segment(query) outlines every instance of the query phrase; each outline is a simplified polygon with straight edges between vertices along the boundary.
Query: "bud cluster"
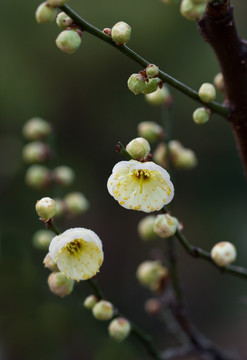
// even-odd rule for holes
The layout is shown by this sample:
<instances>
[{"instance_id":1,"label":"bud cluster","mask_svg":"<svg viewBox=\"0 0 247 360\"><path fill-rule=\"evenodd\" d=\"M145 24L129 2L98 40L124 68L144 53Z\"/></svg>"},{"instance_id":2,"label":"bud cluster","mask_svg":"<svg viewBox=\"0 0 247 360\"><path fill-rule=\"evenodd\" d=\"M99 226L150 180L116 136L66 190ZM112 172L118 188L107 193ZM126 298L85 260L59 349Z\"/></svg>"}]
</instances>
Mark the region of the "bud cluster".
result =
<instances>
[{"instance_id":1,"label":"bud cluster","mask_svg":"<svg viewBox=\"0 0 247 360\"><path fill-rule=\"evenodd\" d=\"M159 86L162 87L162 82L158 77L159 72L159 68L155 65L153 64L149 64L145 69L140 71L139 73L135 73L130 76L127 83L128 85L129 90L135 94L136 95L141 93L144 94L149 94L153 93L157 90Z\"/></svg>"}]
</instances>

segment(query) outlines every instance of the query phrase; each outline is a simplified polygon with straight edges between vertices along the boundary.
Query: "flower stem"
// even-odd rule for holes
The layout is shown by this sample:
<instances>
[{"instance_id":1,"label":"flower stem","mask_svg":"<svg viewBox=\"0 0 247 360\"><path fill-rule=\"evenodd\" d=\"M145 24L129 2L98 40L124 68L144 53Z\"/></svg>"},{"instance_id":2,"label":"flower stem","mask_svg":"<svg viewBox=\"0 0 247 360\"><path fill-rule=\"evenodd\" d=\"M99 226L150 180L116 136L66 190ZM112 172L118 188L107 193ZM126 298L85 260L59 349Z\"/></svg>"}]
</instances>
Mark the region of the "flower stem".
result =
<instances>
[{"instance_id":1,"label":"flower stem","mask_svg":"<svg viewBox=\"0 0 247 360\"><path fill-rule=\"evenodd\" d=\"M72 9L68 5L60 6L60 9L73 19L76 24L81 27L81 29L106 42L133 60L144 68L145 68L151 63L145 59L138 54L134 51L125 45L120 46L114 43L111 37L89 23L82 18ZM205 105L200 99L198 95L198 92L189 87L168 74L161 70L160 70L158 75L160 79L167 83L178 90L194 100L204 105ZM221 104L214 101L206 105L210 110L224 117L228 117L228 108Z\"/></svg>"},{"instance_id":2,"label":"flower stem","mask_svg":"<svg viewBox=\"0 0 247 360\"><path fill-rule=\"evenodd\" d=\"M247 279L247 269L243 267L231 265L226 265L228 266L222 267L218 266L212 259L210 253L198 247L191 245L184 235L179 231L175 232L175 236L187 252L189 254L193 257L198 258L202 258L207 261L209 262L216 267L217 269L223 273L227 273L238 276L239 277Z\"/></svg>"}]
</instances>

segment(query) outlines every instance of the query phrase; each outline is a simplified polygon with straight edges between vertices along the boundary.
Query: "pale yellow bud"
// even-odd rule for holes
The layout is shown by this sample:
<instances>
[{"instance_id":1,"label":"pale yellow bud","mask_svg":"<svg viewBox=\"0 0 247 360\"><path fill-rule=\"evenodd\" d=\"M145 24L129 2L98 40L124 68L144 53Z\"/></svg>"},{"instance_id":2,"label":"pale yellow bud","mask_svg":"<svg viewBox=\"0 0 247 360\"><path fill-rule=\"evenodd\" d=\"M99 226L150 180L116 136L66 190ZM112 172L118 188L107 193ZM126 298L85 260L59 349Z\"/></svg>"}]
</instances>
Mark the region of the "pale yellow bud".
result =
<instances>
[{"instance_id":1,"label":"pale yellow bud","mask_svg":"<svg viewBox=\"0 0 247 360\"><path fill-rule=\"evenodd\" d=\"M27 163L38 163L46 161L49 157L50 153L50 149L47 145L43 143L38 141L34 141L25 145L22 152L23 160Z\"/></svg>"},{"instance_id":2,"label":"pale yellow bud","mask_svg":"<svg viewBox=\"0 0 247 360\"><path fill-rule=\"evenodd\" d=\"M50 173L50 172L46 167L39 165L31 165L27 170L25 178L26 183L30 186L37 189L42 189L47 187L50 183L51 178Z\"/></svg>"},{"instance_id":3,"label":"pale yellow bud","mask_svg":"<svg viewBox=\"0 0 247 360\"><path fill-rule=\"evenodd\" d=\"M192 0L182 0L180 7L180 11L182 16L189 20L194 20L198 19L202 16L206 9L206 3L200 4L194 4Z\"/></svg>"},{"instance_id":4,"label":"pale yellow bud","mask_svg":"<svg viewBox=\"0 0 247 360\"><path fill-rule=\"evenodd\" d=\"M83 304L86 309L92 310L95 305L98 301L97 297L95 295L91 295L89 296L85 299Z\"/></svg>"},{"instance_id":5,"label":"pale yellow bud","mask_svg":"<svg viewBox=\"0 0 247 360\"><path fill-rule=\"evenodd\" d=\"M47 254L44 259L43 262L45 268L47 268L53 272L59 272L59 270L56 263L52 260L50 253L47 253Z\"/></svg>"},{"instance_id":6,"label":"pale yellow bud","mask_svg":"<svg viewBox=\"0 0 247 360\"><path fill-rule=\"evenodd\" d=\"M144 138L149 142L154 142L156 141L163 136L164 132L163 128L158 124L152 121L144 121L138 124L138 134L139 136Z\"/></svg>"},{"instance_id":7,"label":"pale yellow bud","mask_svg":"<svg viewBox=\"0 0 247 360\"><path fill-rule=\"evenodd\" d=\"M142 93L145 87L145 83L144 78L141 74L137 74L133 73L129 78L127 83L129 90L135 94L136 95Z\"/></svg>"},{"instance_id":8,"label":"pale yellow bud","mask_svg":"<svg viewBox=\"0 0 247 360\"><path fill-rule=\"evenodd\" d=\"M138 266L136 274L137 278L142 285L147 287L151 290L154 291L158 291L162 289L169 276L168 269L163 266L159 261L145 261Z\"/></svg>"},{"instance_id":9,"label":"pale yellow bud","mask_svg":"<svg viewBox=\"0 0 247 360\"><path fill-rule=\"evenodd\" d=\"M67 279L65 275L60 272L54 272L50 274L48 278L48 285L52 293L61 297L63 297L69 295L73 290L74 284L74 280L70 279Z\"/></svg>"},{"instance_id":10,"label":"pale yellow bud","mask_svg":"<svg viewBox=\"0 0 247 360\"><path fill-rule=\"evenodd\" d=\"M214 262L220 267L224 267L230 264L235 261L237 255L235 246L232 243L228 242L220 242L215 245L214 246L211 251L211 257Z\"/></svg>"},{"instance_id":11,"label":"pale yellow bud","mask_svg":"<svg viewBox=\"0 0 247 360\"><path fill-rule=\"evenodd\" d=\"M167 166L166 165L167 151L167 147L165 143L160 143L156 148L154 152L153 153L153 158L154 162L163 167Z\"/></svg>"},{"instance_id":12,"label":"pale yellow bud","mask_svg":"<svg viewBox=\"0 0 247 360\"><path fill-rule=\"evenodd\" d=\"M73 182L75 178L75 174L73 170L70 167L66 166L57 166L53 171L53 177L55 181L58 185L65 186L69 186Z\"/></svg>"},{"instance_id":13,"label":"pale yellow bud","mask_svg":"<svg viewBox=\"0 0 247 360\"><path fill-rule=\"evenodd\" d=\"M150 94L146 94L145 97L146 101L150 104L156 106L158 106L170 103L172 98L168 89L167 86L163 85L162 88L159 88L154 92Z\"/></svg>"},{"instance_id":14,"label":"pale yellow bud","mask_svg":"<svg viewBox=\"0 0 247 360\"><path fill-rule=\"evenodd\" d=\"M101 300L95 304L92 311L95 318L99 320L109 320L113 317L114 311L113 306L110 302L103 300Z\"/></svg>"},{"instance_id":15,"label":"pale yellow bud","mask_svg":"<svg viewBox=\"0 0 247 360\"><path fill-rule=\"evenodd\" d=\"M62 12L61 12L57 15L56 20L56 22L58 26L62 29L65 29L73 23L73 19L70 18L66 13Z\"/></svg>"},{"instance_id":16,"label":"pale yellow bud","mask_svg":"<svg viewBox=\"0 0 247 360\"><path fill-rule=\"evenodd\" d=\"M74 214L78 214L83 213L87 211L89 207L89 203L85 196L82 193L78 192L71 192L64 197L64 202L65 206L69 213Z\"/></svg>"},{"instance_id":17,"label":"pale yellow bud","mask_svg":"<svg viewBox=\"0 0 247 360\"><path fill-rule=\"evenodd\" d=\"M113 26L111 32L112 40L117 44L122 45L126 43L130 40L131 32L131 27L126 23L122 21L120 21Z\"/></svg>"},{"instance_id":18,"label":"pale yellow bud","mask_svg":"<svg viewBox=\"0 0 247 360\"><path fill-rule=\"evenodd\" d=\"M57 12L48 2L42 2L38 7L35 13L36 21L39 23L49 23L55 20Z\"/></svg>"},{"instance_id":19,"label":"pale yellow bud","mask_svg":"<svg viewBox=\"0 0 247 360\"><path fill-rule=\"evenodd\" d=\"M35 248L43 250L47 250L49 247L51 241L54 236L53 232L49 230L42 229L35 232L35 233L33 236L33 244Z\"/></svg>"},{"instance_id":20,"label":"pale yellow bud","mask_svg":"<svg viewBox=\"0 0 247 360\"><path fill-rule=\"evenodd\" d=\"M48 3L53 7L58 7L63 5L69 0L47 0Z\"/></svg>"},{"instance_id":21,"label":"pale yellow bud","mask_svg":"<svg viewBox=\"0 0 247 360\"><path fill-rule=\"evenodd\" d=\"M214 85L213 85L209 83L203 83L200 88L198 92L198 94L200 98L204 103L208 103L214 100L215 100L216 96L216 91Z\"/></svg>"},{"instance_id":22,"label":"pale yellow bud","mask_svg":"<svg viewBox=\"0 0 247 360\"><path fill-rule=\"evenodd\" d=\"M201 107L199 108L197 108L193 113L193 119L196 124L203 124L208 121L209 121L210 117L210 111L205 108Z\"/></svg>"},{"instance_id":23,"label":"pale yellow bud","mask_svg":"<svg viewBox=\"0 0 247 360\"><path fill-rule=\"evenodd\" d=\"M174 167L178 168L179 169L184 169L189 170L193 168L198 164L197 159L195 153L190 149L182 149L176 156L173 160Z\"/></svg>"},{"instance_id":24,"label":"pale yellow bud","mask_svg":"<svg viewBox=\"0 0 247 360\"><path fill-rule=\"evenodd\" d=\"M158 75L159 71L159 70L158 66L154 65L155 64L151 64L147 66L145 70L146 72L147 77L152 78Z\"/></svg>"},{"instance_id":25,"label":"pale yellow bud","mask_svg":"<svg viewBox=\"0 0 247 360\"><path fill-rule=\"evenodd\" d=\"M179 221L178 223L178 219L168 214L160 214L162 215L157 215L154 224L154 231L159 237L164 238L168 238L174 235L178 227Z\"/></svg>"},{"instance_id":26,"label":"pale yellow bud","mask_svg":"<svg viewBox=\"0 0 247 360\"><path fill-rule=\"evenodd\" d=\"M55 214L56 212L55 201L52 199L48 197L45 197L40 200L38 200L35 206L36 211L39 217L43 220L47 221L52 218Z\"/></svg>"},{"instance_id":27,"label":"pale yellow bud","mask_svg":"<svg viewBox=\"0 0 247 360\"><path fill-rule=\"evenodd\" d=\"M142 159L146 157L149 153L151 149L148 141L145 139L141 137L140 137L132 140L132 141L127 144L126 149L133 159Z\"/></svg>"},{"instance_id":28,"label":"pale yellow bud","mask_svg":"<svg viewBox=\"0 0 247 360\"><path fill-rule=\"evenodd\" d=\"M152 93L156 91L158 87L159 82L160 84L160 79L158 78L151 78L147 81L145 81L145 86L142 92L144 94L148 94Z\"/></svg>"},{"instance_id":29,"label":"pale yellow bud","mask_svg":"<svg viewBox=\"0 0 247 360\"><path fill-rule=\"evenodd\" d=\"M219 91L222 92L224 92L224 80L223 75L221 72L217 74L216 75L213 80L215 88Z\"/></svg>"},{"instance_id":30,"label":"pale yellow bud","mask_svg":"<svg viewBox=\"0 0 247 360\"><path fill-rule=\"evenodd\" d=\"M138 233L141 239L145 241L149 241L155 239L156 237L156 233L155 233L153 228L156 217L157 216L152 215L148 215L138 222Z\"/></svg>"},{"instance_id":31,"label":"pale yellow bud","mask_svg":"<svg viewBox=\"0 0 247 360\"><path fill-rule=\"evenodd\" d=\"M110 322L108 329L109 335L117 341L120 342L127 338L131 330L131 326L128 320L124 318L116 318Z\"/></svg>"},{"instance_id":32,"label":"pale yellow bud","mask_svg":"<svg viewBox=\"0 0 247 360\"><path fill-rule=\"evenodd\" d=\"M77 30L63 30L58 36L56 40L56 44L58 48L64 52L69 54L73 54L79 47L81 43L81 37L78 32Z\"/></svg>"},{"instance_id":33,"label":"pale yellow bud","mask_svg":"<svg viewBox=\"0 0 247 360\"><path fill-rule=\"evenodd\" d=\"M23 128L23 134L26 139L31 140L38 140L43 139L43 138L51 133L51 127L49 123L41 118L35 117L26 122Z\"/></svg>"}]
</instances>

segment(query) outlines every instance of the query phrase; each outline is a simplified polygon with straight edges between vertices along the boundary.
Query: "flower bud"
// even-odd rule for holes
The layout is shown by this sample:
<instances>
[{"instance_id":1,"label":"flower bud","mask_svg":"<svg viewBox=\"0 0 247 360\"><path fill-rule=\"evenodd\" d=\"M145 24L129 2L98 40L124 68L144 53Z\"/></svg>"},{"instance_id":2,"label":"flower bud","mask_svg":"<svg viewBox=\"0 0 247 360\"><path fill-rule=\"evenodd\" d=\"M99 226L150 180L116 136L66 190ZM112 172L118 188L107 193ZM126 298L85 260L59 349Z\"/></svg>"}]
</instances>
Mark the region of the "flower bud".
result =
<instances>
[{"instance_id":1,"label":"flower bud","mask_svg":"<svg viewBox=\"0 0 247 360\"><path fill-rule=\"evenodd\" d=\"M149 241L154 239L156 238L156 234L154 231L153 227L156 217L157 216L151 215L147 215L149 216L145 216L142 220L139 221L138 226L138 233L141 239L145 241Z\"/></svg>"},{"instance_id":2,"label":"flower bud","mask_svg":"<svg viewBox=\"0 0 247 360\"><path fill-rule=\"evenodd\" d=\"M27 170L25 178L26 183L30 186L37 189L43 189L47 187L50 183L51 178L50 176L50 172L46 167L39 165L31 165Z\"/></svg>"},{"instance_id":3,"label":"flower bud","mask_svg":"<svg viewBox=\"0 0 247 360\"><path fill-rule=\"evenodd\" d=\"M162 309L161 302L156 298L151 298L147 300L146 301L144 305L145 311L150 315L158 315L160 314Z\"/></svg>"},{"instance_id":4,"label":"flower bud","mask_svg":"<svg viewBox=\"0 0 247 360\"><path fill-rule=\"evenodd\" d=\"M57 218L60 217L64 214L65 210L65 205L64 200L57 198L55 198L54 201L55 201L56 213L53 215Z\"/></svg>"},{"instance_id":5,"label":"flower bud","mask_svg":"<svg viewBox=\"0 0 247 360\"><path fill-rule=\"evenodd\" d=\"M33 244L35 248L43 250L47 250L51 241L54 236L53 232L49 230L42 229L35 232L35 233L33 236Z\"/></svg>"},{"instance_id":6,"label":"flower bud","mask_svg":"<svg viewBox=\"0 0 247 360\"><path fill-rule=\"evenodd\" d=\"M172 140L168 142L168 148L171 155L171 156L175 156L174 157L178 155L184 148L182 144L177 140Z\"/></svg>"},{"instance_id":7,"label":"flower bud","mask_svg":"<svg viewBox=\"0 0 247 360\"><path fill-rule=\"evenodd\" d=\"M38 7L35 13L36 21L39 23L49 23L55 20L57 12L56 9L55 9L48 4L48 2L42 2Z\"/></svg>"},{"instance_id":8,"label":"flower bud","mask_svg":"<svg viewBox=\"0 0 247 360\"><path fill-rule=\"evenodd\" d=\"M56 263L52 260L50 253L47 253L43 261L44 267L47 268L53 272L59 272L59 270Z\"/></svg>"},{"instance_id":9,"label":"flower bud","mask_svg":"<svg viewBox=\"0 0 247 360\"><path fill-rule=\"evenodd\" d=\"M63 186L67 186L71 185L74 180L75 176L75 174L73 170L70 167L66 166L59 166L54 169L52 174L55 182L59 185Z\"/></svg>"},{"instance_id":10,"label":"flower bud","mask_svg":"<svg viewBox=\"0 0 247 360\"><path fill-rule=\"evenodd\" d=\"M46 161L49 157L50 153L50 149L47 145L43 143L38 141L34 141L25 145L22 152L23 160L27 163L38 163Z\"/></svg>"},{"instance_id":11,"label":"flower bud","mask_svg":"<svg viewBox=\"0 0 247 360\"><path fill-rule=\"evenodd\" d=\"M100 301L96 303L92 310L93 314L94 317L99 320L110 320L113 316L114 311L113 306L110 302L104 300L100 300Z\"/></svg>"},{"instance_id":12,"label":"flower bud","mask_svg":"<svg viewBox=\"0 0 247 360\"><path fill-rule=\"evenodd\" d=\"M48 2L50 6L54 7L58 7L63 5L69 0L47 0L47 2Z\"/></svg>"},{"instance_id":13,"label":"flower bud","mask_svg":"<svg viewBox=\"0 0 247 360\"><path fill-rule=\"evenodd\" d=\"M95 305L98 301L97 297L95 295L91 295L89 296L85 299L83 304L86 309L92 310Z\"/></svg>"},{"instance_id":14,"label":"flower bud","mask_svg":"<svg viewBox=\"0 0 247 360\"><path fill-rule=\"evenodd\" d=\"M152 78L147 81L145 81L145 86L142 92L144 94L149 94L155 92L157 90L159 82L160 82L160 79L158 78Z\"/></svg>"},{"instance_id":15,"label":"flower bud","mask_svg":"<svg viewBox=\"0 0 247 360\"><path fill-rule=\"evenodd\" d=\"M159 71L159 70L158 66L154 65L155 64L151 64L147 66L145 70L146 72L147 77L152 78L158 75Z\"/></svg>"},{"instance_id":16,"label":"flower bud","mask_svg":"<svg viewBox=\"0 0 247 360\"><path fill-rule=\"evenodd\" d=\"M138 134L139 136L144 138L149 142L154 142L156 141L164 135L164 131L162 127L158 124L152 121L144 121L138 124Z\"/></svg>"},{"instance_id":17,"label":"flower bud","mask_svg":"<svg viewBox=\"0 0 247 360\"><path fill-rule=\"evenodd\" d=\"M220 267L224 267L230 264L235 261L236 257L236 249L234 245L232 243L228 242L220 242L215 245L214 246L211 251L211 257L214 262Z\"/></svg>"},{"instance_id":18,"label":"flower bud","mask_svg":"<svg viewBox=\"0 0 247 360\"><path fill-rule=\"evenodd\" d=\"M141 137L133 139L131 142L130 142L127 144L126 149L133 159L141 159L146 157L149 153L151 149L150 150L150 146L147 140Z\"/></svg>"},{"instance_id":19,"label":"flower bud","mask_svg":"<svg viewBox=\"0 0 247 360\"><path fill-rule=\"evenodd\" d=\"M128 85L129 90L133 92L136 95L142 93L145 87L145 83L144 78L141 74L132 74L129 78L127 83Z\"/></svg>"},{"instance_id":20,"label":"flower bud","mask_svg":"<svg viewBox=\"0 0 247 360\"><path fill-rule=\"evenodd\" d=\"M52 293L61 297L62 297L69 295L72 291L74 286L74 280L70 279L67 279L65 275L63 273L59 272L54 272L50 274L48 278L48 285Z\"/></svg>"},{"instance_id":21,"label":"flower bud","mask_svg":"<svg viewBox=\"0 0 247 360\"><path fill-rule=\"evenodd\" d=\"M210 111L205 108L201 107L199 108L197 108L193 113L193 119L196 124L203 124L209 120L210 116Z\"/></svg>"},{"instance_id":22,"label":"flower bud","mask_svg":"<svg viewBox=\"0 0 247 360\"><path fill-rule=\"evenodd\" d=\"M204 103L208 103L214 100L215 100L216 96L216 91L214 85L213 85L209 83L203 83L200 88L198 94L200 98Z\"/></svg>"},{"instance_id":23,"label":"flower bud","mask_svg":"<svg viewBox=\"0 0 247 360\"><path fill-rule=\"evenodd\" d=\"M89 203L85 196L82 193L78 192L71 192L65 196L64 201L66 209L72 214L78 214L83 213L87 211L89 207Z\"/></svg>"},{"instance_id":24,"label":"flower bud","mask_svg":"<svg viewBox=\"0 0 247 360\"><path fill-rule=\"evenodd\" d=\"M60 12L57 16L56 18L56 22L59 28L60 27L61 29L65 29L73 23L73 19L72 19L64 12Z\"/></svg>"},{"instance_id":25,"label":"flower bud","mask_svg":"<svg viewBox=\"0 0 247 360\"><path fill-rule=\"evenodd\" d=\"M122 318L118 317L120 318L115 318L115 319L111 321L108 327L108 330L110 337L114 338L116 341L120 342L127 338L131 330L131 326L128 320L124 318Z\"/></svg>"},{"instance_id":26,"label":"flower bud","mask_svg":"<svg viewBox=\"0 0 247 360\"><path fill-rule=\"evenodd\" d=\"M71 54L75 52L79 47L81 43L81 37L76 30L63 30L58 36L56 40L56 44L59 49L66 53Z\"/></svg>"},{"instance_id":27,"label":"flower bud","mask_svg":"<svg viewBox=\"0 0 247 360\"><path fill-rule=\"evenodd\" d=\"M192 0L192 1L194 5L205 4L209 1L207 0Z\"/></svg>"},{"instance_id":28,"label":"flower bud","mask_svg":"<svg viewBox=\"0 0 247 360\"><path fill-rule=\"evenodd\" d=\"M55 214L56 212L55 201L52 199L48 197L45 197L40 200L38 200L35 206L36 211L39 217L43 220L47 221L52 218Z\"/></svg>"},{"instance_id":29,"label":"flower bud","mask_svg":"<svg viewBox=\"0 0 247 360\"><path fill-rule=\"evenodd\" d=\"M217 74L216 75L213 80L215 88L219 91L222 92L224 92L224 80L223 75L221 72Z\"/></svg>"},{"instance_id":30,"label":"flower bud","mask_svg":"<svg viewBox=\"0 0 247 360\"><path fill-rule=\"evenodd\" d=\"M26 122L26 123L23 128L23 134L26 139L31 140L40 140L51 133L51 127L49 123L44 120L40 118L36 117L37 118L33 118Z\"/></svg>"},{"instance_id":31,"label":"flower bud","mask_svg":"<svg viewBox=\"0 0 247 360\"><path fill-rule=\"evenodd\" d=\"M175 168L189 170L193 168L197 165L197 159L195 153L190 149L182 149L173 160L173 164Z\"/></svg>"},{"instance_id":32,"label":"flower bud","mask_svg":"<svg viewBox=\"0 0 247 360\"><path fill-rule=\"evenodd\" d=\"M178 219L168 214L160 214L162 215L157 215L154 224L154 231L159 237L164 238L168 238L174 235L178 227L179 221L178 223Z\"/></svg>"},{"instance_id":33,"label":"flower bud","mask_svg":"<svg viewBox=\"0 0 247 360\"><path fill-rule=\"evenodd\" d=\"M169 276L168 269L163 266L162 265L159 261L145 261L138 266L136 274L137 278L142 285L148 287L150 290L155 291L159 291L163 289L165 284L167 281Z\"/></svg>"},{"instance_id":34,"label":"flower bud","mask_svg":"<svg viewBox=\"0 0 247 360\"><path fill-rule=\"evenodd\" d=\"M200 4L195 4L194 5L193 0L182 0L180 7L180 12L182 16L189 20L194 20L198 19L202 16L206 9L206 3Z\"/></svg>"},{"instance_id":35,"label":"flower bud","mask_svg":"<svg viewBox=\"0 0 247 360\"><path fill-rule=\"evenodd\" d=\"M122 45L126 43L130 40L131 32L131 27L126 23L122 21L120 21L113 26L111 32L112 39L116 44L121 45Z\"/></svg>"},{"instance_id":36,"label":"flower bud","mask_svg":"<svg viewBox=\"0 0 247 360\"><path fill-rule=\"evenodd\" d=\"M154 162L155 162L159 165L163 167L167 166L166 165L167 149L167 147L165 143L160 143L157 147L153 153L153 158Z\"/></svg>"},{"instance_id":37,"label":"flower bud","mask_svg":"<svg viewBox=\"0 0 247 360\"><path fill-rule=\"evenodd\" d=\"M172 98L168 89L167 86L163 85L162 88L159 88L154 92L150 94L146 94L145 97L146 101L150 104L154 106L158 106L170 103Z\"/></svg>"}]
</instances>

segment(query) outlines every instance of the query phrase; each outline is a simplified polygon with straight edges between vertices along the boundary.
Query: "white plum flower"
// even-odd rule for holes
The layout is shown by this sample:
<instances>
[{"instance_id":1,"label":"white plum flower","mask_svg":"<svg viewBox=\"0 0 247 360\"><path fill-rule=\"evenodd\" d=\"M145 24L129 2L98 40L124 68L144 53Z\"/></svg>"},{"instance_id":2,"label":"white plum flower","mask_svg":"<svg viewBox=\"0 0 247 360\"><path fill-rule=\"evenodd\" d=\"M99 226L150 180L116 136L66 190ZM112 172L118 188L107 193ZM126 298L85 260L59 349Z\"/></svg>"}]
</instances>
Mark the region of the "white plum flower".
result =
<instances>
[{"instance_id":1,"label":"white plum flower","mask_svg":"<svg viewBox=\"0 0 247 360\"><path fill-rule=\"evenodd\" d=\"M174 195L174 188L167 171L160 166L152 162L143 162L143 163L133 160L128 161L121 161L115 165L109 178L107 184L108 191L119 203L122 207L129 209L142 211L147 213L160 210L163 206L171 201Z\"/></svg>"},{"instance_id":2,"label":"white plum flower","mask_svg":"<svg viewBox=\"0 0 247 360\"><path fill-rule=\"evenodd\" d=\"M58 269L65 274L68 279L78 280L86 280L94 276L98 272L103 260L104 256L102 248L102 243L99 237L91 230L83 228L71 228L59 235L54 237L50 243L49 252L52 259L57 265Z\"/></svg>"}]
</instances>

